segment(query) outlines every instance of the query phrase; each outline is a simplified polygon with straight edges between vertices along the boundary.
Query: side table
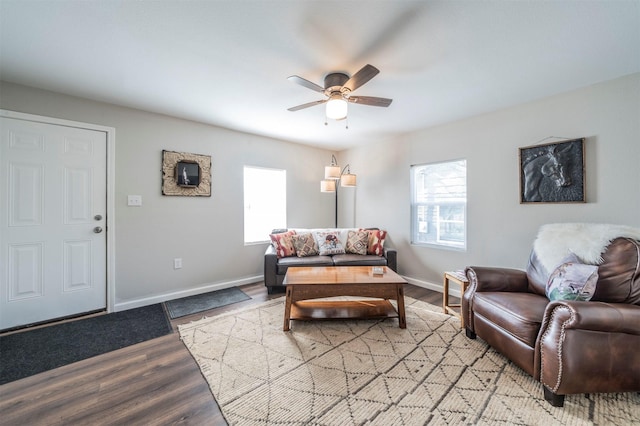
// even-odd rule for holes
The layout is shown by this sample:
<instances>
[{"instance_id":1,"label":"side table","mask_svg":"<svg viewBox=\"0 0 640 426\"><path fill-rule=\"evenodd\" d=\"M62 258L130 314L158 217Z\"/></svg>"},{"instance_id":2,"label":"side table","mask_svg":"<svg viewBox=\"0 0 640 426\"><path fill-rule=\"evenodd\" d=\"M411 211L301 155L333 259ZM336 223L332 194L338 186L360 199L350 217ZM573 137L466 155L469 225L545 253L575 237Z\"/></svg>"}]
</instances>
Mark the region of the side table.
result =
<instances>
[{"instance_id":1,"label":"side table","mask_svg":"<svg viewBox=\"0 0 640 426\"><path fill-rule=\"evenodd\" d=\"M469 283L468 280L462 271L448 271L444 273L443 288L443 309L444 313L451 314L459 318L461 323L461 328L464 328L464 318L461 311L461 304L449 304L449 288L450 282L457 283L460 287L460 299L466 290Z\"/></svg>"}]
</instances>

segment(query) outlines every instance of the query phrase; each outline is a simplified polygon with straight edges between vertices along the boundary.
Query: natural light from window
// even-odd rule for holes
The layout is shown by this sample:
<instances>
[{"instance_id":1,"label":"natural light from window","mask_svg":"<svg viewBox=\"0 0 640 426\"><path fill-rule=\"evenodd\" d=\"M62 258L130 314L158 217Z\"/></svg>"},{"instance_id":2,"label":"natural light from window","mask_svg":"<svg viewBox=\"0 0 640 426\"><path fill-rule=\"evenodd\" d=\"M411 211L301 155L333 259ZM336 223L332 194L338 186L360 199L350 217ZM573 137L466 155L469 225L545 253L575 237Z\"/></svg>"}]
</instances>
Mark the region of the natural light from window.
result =
<instances>
[{"instance_id":1,"label":"natural light from window","mask_svg":"<svg viewBox=\"0 0 640 426\"><path fill-rule=\"evenodd\" d=\"M466 184L466 160L458 160L445 162L411 166L412 202L411 208L412 228L412 244L423 245L434 245L462 250L466 250L466 203L467 199Z\"/></svg>"},{"instance_id":2,"label":"natural light from window","mask_svg":"<svg viewBox=\"0 0 640 426\"><path fill-rule=\"evenodd\" d=\"M286 228L286 170L272 169L244 166L244 244L259 243L269 241L269 235L273 229Z\"/></svg>"}]
</instances>

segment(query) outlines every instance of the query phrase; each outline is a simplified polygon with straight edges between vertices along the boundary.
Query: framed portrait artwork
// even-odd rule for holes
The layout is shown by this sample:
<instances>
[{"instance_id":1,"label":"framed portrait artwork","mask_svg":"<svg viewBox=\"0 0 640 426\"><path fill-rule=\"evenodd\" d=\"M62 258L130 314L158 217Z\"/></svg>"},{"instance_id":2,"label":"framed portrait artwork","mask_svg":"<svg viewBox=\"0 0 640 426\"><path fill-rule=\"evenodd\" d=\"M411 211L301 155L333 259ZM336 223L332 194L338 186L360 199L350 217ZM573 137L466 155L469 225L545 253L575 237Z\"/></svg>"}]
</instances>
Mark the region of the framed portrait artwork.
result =
<instances>
[{"instance_id":1,"label":"framed portrait artwork","mask_svg":"<svg viewBox=\"0 0 640 426\"><path fill-rule=\"evenodd\" d=\"M175 170L176 176L175 175L176 182L178 186L186 188L190 188L197 187L200 182L200 168L198 163L194 161L179 161L176 166Z\"/></svg>"},{"instance_id":2,"label":"framed portrait artwork","mask_svg":"<svg viewBox=\"0 0 640 426\"><path fill-rule=\"evenodd\" d=\"M180 152L162 150L162 194L174 196L211 196L211 156Z\"/></svg>"},{"instance_id":3,"label":"framed portrait artwork","mask_svg":"<svg viewBox=\"0 0 640 426\"><path fill-rule=\"evenodd\" d=\"M584 138L580 138L545 144L519 148L520 184L520 203L585 203L585 193Z\"/></svg>"}]
</instances>

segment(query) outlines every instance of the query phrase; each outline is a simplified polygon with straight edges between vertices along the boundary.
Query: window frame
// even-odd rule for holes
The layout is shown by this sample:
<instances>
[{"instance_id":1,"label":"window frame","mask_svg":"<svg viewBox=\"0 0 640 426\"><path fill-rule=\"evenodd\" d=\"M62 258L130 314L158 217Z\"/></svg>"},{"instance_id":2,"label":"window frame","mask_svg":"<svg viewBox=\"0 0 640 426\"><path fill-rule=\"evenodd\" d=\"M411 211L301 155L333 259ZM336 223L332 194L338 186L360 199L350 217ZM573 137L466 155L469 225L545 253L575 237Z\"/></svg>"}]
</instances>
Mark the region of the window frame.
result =
<instances>
[{"instance_id":1,"label":"window frame","mask_svg":"<svg viewBox=\"0 0 640 426\"><path fill-rule=\"evenodd\" d=\"M410 166L411 195L410 214L410 240L411 245L427 247L458 251L467 251L467 224L468 220L467 209L468 194L467 171L467 160L464 158L455 159L428 163L423 163ZM464 200L450 200L418 201L417 186L416 178L419 171L432 166L439 166L447 163L452 164L462 162L464 166ZM457 206L462 207L462 219L447 219L439 220L434 231L436 232L436 237L435 241L422 241L418 238L420 233L419 216L419 209L436 208L438 219L441 217L440 210L442 206ZM462 243L453 243L440 240L441 225L447 223L458 223L462 225ZM460 179L459 175L456 179Z\"/></svg>"}]
</instances>

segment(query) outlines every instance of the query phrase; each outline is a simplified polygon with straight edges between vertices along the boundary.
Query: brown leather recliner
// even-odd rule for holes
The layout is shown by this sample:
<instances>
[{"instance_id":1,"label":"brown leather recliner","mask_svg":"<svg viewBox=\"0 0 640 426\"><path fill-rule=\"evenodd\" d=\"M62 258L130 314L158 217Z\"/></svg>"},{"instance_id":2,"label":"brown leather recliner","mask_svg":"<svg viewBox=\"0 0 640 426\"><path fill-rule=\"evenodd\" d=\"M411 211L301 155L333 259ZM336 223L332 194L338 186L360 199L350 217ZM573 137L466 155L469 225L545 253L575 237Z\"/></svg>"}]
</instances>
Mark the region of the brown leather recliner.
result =
<instances>
[{"instance_id":1,"label":"brown leather recliner","mask_svg":"<svg viewBox=\"0 0 640 426\"><path fill-rule=\"evenodd\" d=\"M542 383L545 399L555 406L563 406L566 394L640 391L640 241L632 238L615 238L601 255L604 260L598 267L598 279L595 292L590 301L550 301L545 294L546 283L535 277L535 272L529 266L526 271L502 268L492 268L471 266L466 268L469 286L463 297L462 306L467 337L474 339L477 335L529 374Z\"/></svg>"}]
</instances>

